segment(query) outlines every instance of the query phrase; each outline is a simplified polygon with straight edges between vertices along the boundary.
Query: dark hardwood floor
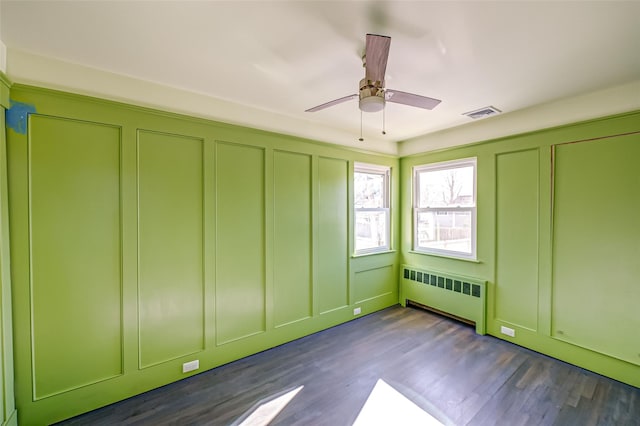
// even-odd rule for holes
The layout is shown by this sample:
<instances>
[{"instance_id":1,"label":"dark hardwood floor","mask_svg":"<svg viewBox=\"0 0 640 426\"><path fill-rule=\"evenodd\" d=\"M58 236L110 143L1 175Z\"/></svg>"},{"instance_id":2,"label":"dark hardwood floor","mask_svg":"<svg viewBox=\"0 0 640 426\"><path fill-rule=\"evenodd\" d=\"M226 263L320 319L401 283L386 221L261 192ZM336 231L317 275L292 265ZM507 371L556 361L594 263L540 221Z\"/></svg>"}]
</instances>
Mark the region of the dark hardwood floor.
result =
<instances>
[{"instance_id":1,"label":"dark hardwood floor","mask_svg":"<svg viewBox=\"0 0 640 426\"><path fill-rule=\"evenodd\" d=\"M640 425L640 389L604 377L489 336L477 336L472 327L419 309L397 307L387 309L229 364L63 422L62 425L238 425L258 404L291 389L304 386L272 421L271 425L352 425L377 381L381 379L421 408L435 416L444 424L467 425ZM377 405L376 409L389 411L400 410Z\"/></svg>"}]
</instances>

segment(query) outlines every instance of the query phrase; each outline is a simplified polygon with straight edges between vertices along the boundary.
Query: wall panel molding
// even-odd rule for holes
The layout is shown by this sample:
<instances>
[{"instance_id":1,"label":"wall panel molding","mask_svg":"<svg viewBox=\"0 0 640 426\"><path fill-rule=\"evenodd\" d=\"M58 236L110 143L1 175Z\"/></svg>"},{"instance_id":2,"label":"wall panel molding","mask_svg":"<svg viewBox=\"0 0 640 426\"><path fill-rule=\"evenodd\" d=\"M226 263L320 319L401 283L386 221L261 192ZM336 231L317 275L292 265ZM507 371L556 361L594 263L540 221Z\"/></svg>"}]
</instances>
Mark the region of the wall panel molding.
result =
<instances>
[{"instance_id":1,"label":"wall panel molding","mask_svg":"<svg viewBox=\"0 0 640 426\"><path fill-rule=\"evenodd\" d=\"M319 157L318 162L318 223L317 248L318 252L317 263L318 273L317 277L318 295L318 308L321 315L349 305L349 298L348 231L349 227L348 220L348 161L339 159Z\"/></svg>"},{"instance_id":2,"label":"wall panel molding","mask_svg":"<svg viewBox=\"0 0 640 426\"><path fill-rule=\"evenodd\" d=\"M53 117L36 115L30 117L29 150L29 190L31 329L33 368L33 398L37 400L123 375L122 294L122 244L120 174L121 131L119 127Z\"/></svg>"},{"instance_id":3,"label":"wall panel molding","mask_svg":"<svg viewBox=\"0 0 640 426\"><path fill-rule=\"evenodd\" d=\"M496 277L494 291L493 315L495 320L525 328L535 332L538 328L538 287L539 219L538 215L540 194L539 187L539 148L498 153L496 157ZM530 301L525 307L519 301L525 299Z\"/></svg>"},{"instance_id":4,"label":"wall panel molding","mask_svg":"<svg viewBox=\"0 0 640 426\"><path fill-rule=\"evenodd\" d=\"M143 368L205 350L204 287L204 181L203 172L204 140L191 137L139 130L137 141L138 243L138 265L139 365Z\"/></svg>"},{"instance_id":5,"label":"wall panel molding","mask_svg":"<svg viewBox=\"0 0 640 426\"><path fill-rule=\"evenodd\" d=\"M274 175L274 234L273 249L274 323L276 327L310 318L313 314L312 245L312 159L311 155L282 151L274 151L273 165Z\"/></svg>"},{"instance_id":6,"label":"wall panel molding","mask_svg":"<svg viewBox=\"0 0 640 426\"><path fill-rule=\"evenodd\" d=\"M640 178L637 171L637 160L640 156L640 133L554 146L552 286L552 337L556 339L609 355L640 366L640 340L631 338L640 328L640 315L637 308L640 292L637 278L640 274L639 254L640 226L637 218L640 207Z\"/></svg>"},{"instance_id":7,"label":"wall panel molding","mask_svg":"<svg viewBox=\"0 0 640 426\"><path fill-rule=\"evenodd\" d=\"M266 332L266 322L265 231L265 149L260 147L224 142L216 142L216 271L215 283L217 345L220 345L261 333Z\"/></svg>"},{"instance_id":8,"label":"wall panel molding","mask_svg":"<svg viewBox=\"0 0 640 426\"><path fill-rule=\"evenodd\" d=\"M0 424L12 426L17 426L17 413L15 407L13 348L13 333L11 281L9 219L7 172L7 151L5 127L5 108L9 108L9 94L10 84L4 74L0 72L0 214Z\"/></svg>"},{"instance_id":9,"label":"wall panel molding","mask_svg":"<svg viewBox=\"0 0 640 426\"><path fill-rule=\"evenodd\" d=\"M349 257L351 161L384 164L397 171L398 159L292 137L50 90L19 86L10 89L13 101L32 107L24 122L24 134L7 129L8 196L14 324L16 402L21 424L51 424L353 319L350 274L354 262L360 269L374 269L396 258L397 253L356 259ZM117 265L91 281L54 279L49 289L41 285L43 248L53 261L49 266L64 272L82 270L93 262L109 262L111 246L117 247ZM40 356L33 371L31 268L35 266L37 352ZM362 304L362 315L397 303L394 294L378 297ZM183 363L198 359L200 369L182 374ZM30 212L34 215L36 251L32 257ZM30 192L31 169L40 173L33 198ZM35 168L30 166L29 141L37 144ZM44 336L43 317L57 331ZM65 371L65 380L50 381L48 377ZM381 287L397 286L396 274ZM77 310L85 310L81 320L72 317ZM81 251L86 239L96 245ZM113 221L106 224L104 218L113 213ZM49 238L42 230L60 234ZM64 347L66 359L58 356ZM42 208L45 201L54 208Z\"/></svg>"}]
</instances>

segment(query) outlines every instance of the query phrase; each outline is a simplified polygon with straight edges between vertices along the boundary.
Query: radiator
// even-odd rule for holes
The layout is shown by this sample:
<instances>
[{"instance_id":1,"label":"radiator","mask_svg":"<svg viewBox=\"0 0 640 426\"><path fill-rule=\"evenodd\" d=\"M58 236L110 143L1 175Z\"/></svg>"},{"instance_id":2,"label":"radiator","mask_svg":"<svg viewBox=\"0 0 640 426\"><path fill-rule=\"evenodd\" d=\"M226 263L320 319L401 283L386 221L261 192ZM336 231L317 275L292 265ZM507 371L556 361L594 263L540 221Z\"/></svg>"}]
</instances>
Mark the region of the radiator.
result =
<instances>
[{"instance_id":1,"label":"radiator","mask_svg":"<svg viewBox=\"0 0 640 426\"><path fill-rule=\"evenodd\" d=\"M486 331L486 281L423 269L408 265L402 265L400 281L400 302L405 307L407 303L414 304L475 324L476 333L484 335Z\"/></svg>"}]
</instances>

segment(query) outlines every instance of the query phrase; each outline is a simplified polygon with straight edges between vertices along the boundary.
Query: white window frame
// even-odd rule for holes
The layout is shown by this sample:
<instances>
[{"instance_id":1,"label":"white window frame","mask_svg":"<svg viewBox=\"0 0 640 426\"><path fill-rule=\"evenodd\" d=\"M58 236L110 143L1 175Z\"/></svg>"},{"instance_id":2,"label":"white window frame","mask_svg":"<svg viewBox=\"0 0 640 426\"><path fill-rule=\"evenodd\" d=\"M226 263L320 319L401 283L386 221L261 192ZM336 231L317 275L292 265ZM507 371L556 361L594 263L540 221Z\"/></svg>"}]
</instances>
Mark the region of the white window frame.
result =
<instances>
[{"instance_id":1,"label":"white window frame","mask_svg":"<svg viewBox=\"0 0 640 426\"><path fill-rule=\"evenodd\" d=\"M354 198L353 202L354 210L354 224L353 228L354 244L354 249L355 255L361 255L389 251L391 248L391 231L390 208L390 194L391 172L391 167L371 164L361 163L356 162L354 165ZM386 245L362 249L357 249L357 212L385 212L386 225ZM355 173L367 173L383 176L384 187L383 200L384 207L380 208L359 208L355 207Z\"/></svg>"},{"instance_id":2,"label":"white window frame","mask_svg":"<svg viewBox=\"0 0 640 426\"><path fill-rule=\"evenodd\" d=\"M472 157L463 159L427 164L413 167L413 182L414 186L413 199L413 251L428 254L477 261L477 254L476 250L477 244L477 157ZM457 169L455 168L473 166L473 206L419 207L420 193L419 173L428 172ZM418 229L418 221L419 213L432 212L436 213L441 212L471 212L471 253L461 251L441 249L419 246Z\"/></svg>"}]
</instances>

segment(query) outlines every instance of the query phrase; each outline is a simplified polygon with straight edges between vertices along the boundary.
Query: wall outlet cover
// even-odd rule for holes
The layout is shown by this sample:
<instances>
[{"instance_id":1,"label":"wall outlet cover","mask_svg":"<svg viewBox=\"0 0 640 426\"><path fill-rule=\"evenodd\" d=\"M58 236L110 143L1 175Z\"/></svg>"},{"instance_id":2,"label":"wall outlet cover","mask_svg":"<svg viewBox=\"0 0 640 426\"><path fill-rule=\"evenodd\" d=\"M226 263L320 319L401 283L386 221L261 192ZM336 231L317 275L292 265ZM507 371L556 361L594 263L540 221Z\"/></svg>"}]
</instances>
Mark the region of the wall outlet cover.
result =
<instances>
[{"instance_id":1,"label":"wall outlet cover","mask_svg":"<svg viewBox=\"0 0 640 426\"><path fill-rule=\"evenodd\" d=\"M501 326L500 330L502 334L512 337L515 337L515 330L511 328L503 326Z\"/></svg>"},{"instance_id":2,"label":"wall outlet cover","mask_svg":"<svg viewBox=\"0 0 640 426\"><path fill-rule=\"evenodd\" d=\"M195 360L189 362L183 363L182 368L182 372L185 373L199 369L199 360Z\"/></svg>"},{"instance_id":3,"label":"wall outlet cover","mask_svg":"<svg viewBox=\"0 0 640 426\"><path fill-rule=\"evenodd\" d=\"M355 308L354 307L353 313L354 315L358 315L361 314L361 308L359 307Z\"/></svg>"}]
</instances>

